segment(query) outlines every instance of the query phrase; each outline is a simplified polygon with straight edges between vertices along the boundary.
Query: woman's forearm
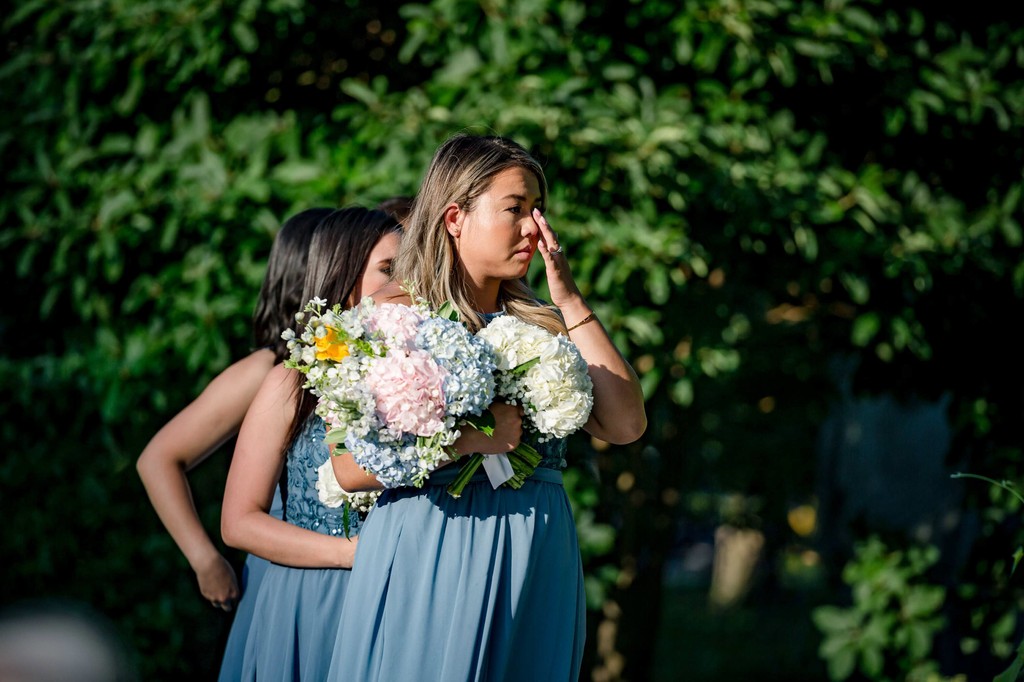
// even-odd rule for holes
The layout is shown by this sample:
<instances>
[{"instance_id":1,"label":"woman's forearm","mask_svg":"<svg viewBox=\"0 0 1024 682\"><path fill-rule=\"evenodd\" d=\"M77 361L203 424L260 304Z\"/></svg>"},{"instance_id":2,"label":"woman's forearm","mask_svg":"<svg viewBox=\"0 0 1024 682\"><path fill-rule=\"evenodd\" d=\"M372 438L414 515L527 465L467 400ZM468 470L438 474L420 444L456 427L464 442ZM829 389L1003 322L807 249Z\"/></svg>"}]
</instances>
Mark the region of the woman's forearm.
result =
<instances>
[{"instance_id":1,"label":"woman's forearm","mask_svg":"<svg viewBox=\"0 0 1024 682\"><path fill-rule=\"evenodd\" d=\"M361 492L384 489L382 485L377 478L356 464L351 454L347 452L334 455L334 446L331 446L331 461L335 476L339 485L348 492Z\"/></svg>"},{"instance_id":2,"label":"woman's forearm","mask_svg":"<svg viewBox=\"0 0 1024 682\"><path fill-rule=\"evenodd\" d=\"M233 518L225 517L222 526L222 535L229 545L279 564L305 568L351 568L356 546L356 538L337 537L314 532L277 519L262 511L251 511Z\"/></svg>"},{"instance_id":3,"label":"woman's forearm","mask_svg":"<svg viewBox=\"0 0 1024 682\"><path fill-rule=\"evenodd\" d=\"M263 349L253 353L228 367L209 384L196 399L177 414L154 435L138 458L137 470L157 514L194 570L209 563L215 554L219 555L217 548L201 524L185 473L197 465L238 432L244 416L273 360L273 354Z\"/></svg>"},{"instance_id":4,"label":"woman's forearm","mask_svg":"<svg viewBox=\"0 0 1024 682\"><path fill-rule=\"evenodd\" d=\"M640 438L645 431L647 423L642 390L636 373L614 345L598 317L594 316L569 331L569 336L586 360L593 383L594 407L585 429L594 436L609 442L622 444L632 442ZM580 296L560 309L569 328L589 318L593 311Z\"/></svg>"},{"instance_id":5,"label":"woman's forearm","mask_svg":"<svg viewBox=\"0 0 1024 682\"><path fill-rule=\"evenodd\" d=\"M156 513L167 530L194 570L198 570L209 562L212 557L219 555L219 551L200 521L183 468L173 462L159 458L148 458L144 453L137 463L137 470Z\"/></svg>"}]
</instances>

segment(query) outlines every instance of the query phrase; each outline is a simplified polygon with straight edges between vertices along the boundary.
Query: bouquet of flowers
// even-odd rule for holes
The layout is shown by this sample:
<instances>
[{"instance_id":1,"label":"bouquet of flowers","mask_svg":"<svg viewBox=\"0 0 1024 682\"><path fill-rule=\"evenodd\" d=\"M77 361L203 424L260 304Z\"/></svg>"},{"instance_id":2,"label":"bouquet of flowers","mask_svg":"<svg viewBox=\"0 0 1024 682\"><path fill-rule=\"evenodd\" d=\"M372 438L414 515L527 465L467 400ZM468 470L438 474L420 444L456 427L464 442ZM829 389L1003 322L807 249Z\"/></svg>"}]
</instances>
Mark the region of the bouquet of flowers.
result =
<instances>
[{"instance_id":1,"label":"bouquet of flowers","mask_svg":"<svg viewBox=\"0 0 1024 682\"><path fill-rule=\"evenodd\" d=\"M555 335L542 328L523 321L513 316L501 316L477 333L477 337L486 341L496 356L496 395L510 404L522 404L525 430L538 434L537 442L565 437L581 428L588 420L593 404L593 387L586 362L575 345L565 335ZM506 456L514 474L505 484L518 489L542 459L535 449L523 442ZM448 492L458 498L471 476L483 462L483 455L472 456L461 469L457 477L448 487Z\"/></svg>"},{"instance_id":2,"label":"bouquet of flowers","mask_svg":"<svg viewBox=\"0 0 1024 682\"><path fill-rule=\"evenodd\" d=\"M375 303L366 297L356 306L344 311L339 304L325 310L326 302L315 297L296 318L303 328L298 336L292 329L284 333L291 354L285 365L305 373L306 385L319 400L315 411L328 424L327 443L342 444L360 466L375 475L385 487L421 486L430 473L450 455L447 449L461 435L458 426L468 422L487 432L489 414L483 414L495 397L495 357L485 341L472 335L462 324L431 310L422 300L411 306Z\"/></svg>"}]
</instances>

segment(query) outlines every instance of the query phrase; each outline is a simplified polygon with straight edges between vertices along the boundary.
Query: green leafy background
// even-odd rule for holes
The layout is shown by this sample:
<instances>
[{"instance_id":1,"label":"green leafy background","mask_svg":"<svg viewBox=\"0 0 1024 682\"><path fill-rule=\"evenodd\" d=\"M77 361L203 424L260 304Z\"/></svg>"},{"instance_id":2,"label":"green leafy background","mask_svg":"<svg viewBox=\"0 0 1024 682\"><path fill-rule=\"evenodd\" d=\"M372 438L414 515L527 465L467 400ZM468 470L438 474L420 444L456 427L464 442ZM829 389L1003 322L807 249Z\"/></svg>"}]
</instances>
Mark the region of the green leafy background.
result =
<instances>
[{"instance_id":1,"label":"green leafy background","mask_svg":"<svg viewBox=\"0 0 1024 682\"><path fill-rule=\"evenodd\" d=\"M248 349L249 320L273 234L288 214L313 205L339 206L413 193L434 148L455 131L490 132L516 137L543 162L551 189L549 218L560 233L580 285L644 383L650 427L637 444L615 448L576 436L569 480L587 571L589 634L584 679L841 679L854 673L857 651L872 649L856 673L879 679L910 670L896 631L925 627L912 643L913 665L932 674L993 674L1009 662L1021 593L1009 571L1021 524L1012 497L966 483L962 507L978 528L955 570L917 557L909 569L883 547L815 554L820 534L801 538L786 520L794 507L813 502L818 474L815 435L838 394L830 369L837 358L853 359L856 395L893 395L904 401L947 398L954 443L948 459L994 477L1020 480L1023 404L1020 323L1024 293L1021 222L1024 31L993 5L867 0L698 0L588 3L571 0L437 0L423 4L251 0L19 1L3 21L0 230L5 301L0 315L3 457L0 461L4 605L26 597L65 597L89 604L116 624L142 679L212 679L229 622L200 599L191 572L147 504L133 462L150 436L217 372ZM706 585L672 586L662 579L679 549L681 530L723 525L757 528L767 540L755 587L741 608L718 614L706 606ZM919 578L930 608L880 635L888 645L825 644L857 608L889 613L900 599L859 601L856 584L876 579L867 568L842 570L847 559ZM191 477L205 522L215 532L230 446ZM810 574L792 558L824 557ZM912 537L889 533L888 546L912 544Z\"/></svg>"}]
</instances>

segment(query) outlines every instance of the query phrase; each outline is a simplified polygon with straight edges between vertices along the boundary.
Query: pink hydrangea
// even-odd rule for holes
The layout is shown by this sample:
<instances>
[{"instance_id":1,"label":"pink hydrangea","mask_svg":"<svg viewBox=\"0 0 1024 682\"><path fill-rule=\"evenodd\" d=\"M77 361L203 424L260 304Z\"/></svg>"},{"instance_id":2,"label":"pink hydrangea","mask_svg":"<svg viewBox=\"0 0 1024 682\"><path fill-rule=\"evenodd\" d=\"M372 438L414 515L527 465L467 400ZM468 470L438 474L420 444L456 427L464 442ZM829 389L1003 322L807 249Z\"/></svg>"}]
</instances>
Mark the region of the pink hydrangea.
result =
<instances>
[{"instance_id":1,"label":"pink hydrangea","mask_svg":"<svg viewBox=\"0 0 1024 682\"><path fill-rule=\"evenodd\" d=\"M391 428L421 436L432 436L444 427L445 402L443 385L448 372L433 360L427 352L417 350L406 353L394 351L373 363L366 376L367 385L376 397L377 415Z\"/></svg>"},{"instance_id":2,"label":"pink hydrangea","mask_svg":"<svg viewBox=\"0 0 1024 682\"><path fill-rule=\"evenodd\" d=\"M370 333L379 332L385 336L387 345L392 348L413 348L418 326L424 320L413 308L404 305L390 304L383 304L375 307L366 321L366 328Z\"/></svg>"}]
</instances>

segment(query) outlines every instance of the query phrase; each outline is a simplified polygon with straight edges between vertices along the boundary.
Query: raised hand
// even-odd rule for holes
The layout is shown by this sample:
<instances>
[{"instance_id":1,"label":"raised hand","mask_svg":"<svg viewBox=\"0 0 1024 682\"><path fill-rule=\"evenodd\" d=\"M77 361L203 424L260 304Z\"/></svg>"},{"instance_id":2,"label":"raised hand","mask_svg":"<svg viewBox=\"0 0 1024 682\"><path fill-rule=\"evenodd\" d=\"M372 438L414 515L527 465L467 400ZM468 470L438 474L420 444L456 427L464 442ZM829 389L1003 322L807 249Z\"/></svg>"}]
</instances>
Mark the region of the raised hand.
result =
<instances>
[{"instance_id":1,"label":"raised hand","mask_svg":"<svg viewBox=\"0 0 1024 682\"><path fill-rule=\"evenodd\" d=\"M546 274L552 303L560 309L568 333L588 364L593 382L594 404L589 421L584 428L593 436L612 443L629 443L639 438L647 427L643 394L636 374L614 345L590 306L583 297L572 277L565 254L555 233L539 210L534 208L532 215L540 230L539 248L546 266Z\"/></svg>"},{"instance_id":2,"label":"raised hand","mask_svg":"<svg viewBox=\"0 0 1024 682\"><path fill-rule=\"evenodd\" d=\"M560 308L582 302L582 296L572 276L565 253L558 240L557 234L553 230L539 209L534 208L532 215L540 230L539 246L538 250L541 254L546 267L546 276L552 304Z\"/></svg>"}]
</instances>

